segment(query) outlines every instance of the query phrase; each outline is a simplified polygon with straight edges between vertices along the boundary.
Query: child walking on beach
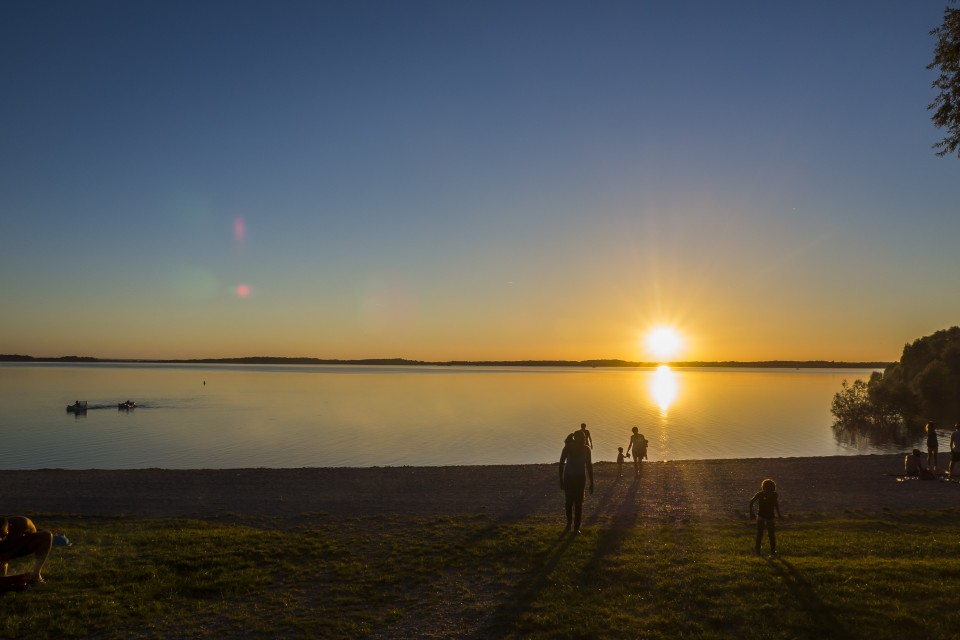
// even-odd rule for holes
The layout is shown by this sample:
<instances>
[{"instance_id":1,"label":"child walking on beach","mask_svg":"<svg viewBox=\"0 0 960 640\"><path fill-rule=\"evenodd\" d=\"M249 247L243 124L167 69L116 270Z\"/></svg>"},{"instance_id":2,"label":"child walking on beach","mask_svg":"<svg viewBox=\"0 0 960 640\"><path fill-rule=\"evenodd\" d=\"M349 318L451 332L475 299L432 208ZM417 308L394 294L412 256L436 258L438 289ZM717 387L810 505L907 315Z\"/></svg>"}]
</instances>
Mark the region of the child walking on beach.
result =
<instances>
[{"instance_id":1,"label":"child walking on beach","mask_svg":"<svg viewBox=\"0 0 960 640\"><path fill-rule=\"evenodd\" d=\"M775 516L782 518L780 511L775 482L769 478L762 481L761 490L754 495L749 504L751 520L756 517L757 523L755 550L757 554L761 554L761 544L765 527L768 533L771 551L771 555L776 555ZM758 512L755 517L753 505L758 502Z\"/></svg>"}]
</instances>

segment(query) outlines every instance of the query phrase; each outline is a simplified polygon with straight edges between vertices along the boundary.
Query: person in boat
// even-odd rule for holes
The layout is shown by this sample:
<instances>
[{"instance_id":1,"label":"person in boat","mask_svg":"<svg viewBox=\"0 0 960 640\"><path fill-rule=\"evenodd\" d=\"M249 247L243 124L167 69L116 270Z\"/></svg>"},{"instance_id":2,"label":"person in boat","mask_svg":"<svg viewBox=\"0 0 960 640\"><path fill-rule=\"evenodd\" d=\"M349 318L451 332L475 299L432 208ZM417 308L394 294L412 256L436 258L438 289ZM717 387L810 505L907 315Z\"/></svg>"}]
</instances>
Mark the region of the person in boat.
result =
<instances>
[{"instance_id":1,"label":"person in boat","mask_svg":"<svg viewBox=\"0 0 960 640\"><path fill-rule=\"evenodd\" d=\"M53 542L53 536L50 531L38 530L30 518L23 516L12 516L8 517L0 517L0 572L3 576L7 575L9 561L18 558L33 555L35 560L30 582L37 583L43 583L44 579L41 572L51 550Z\"/></svg>"},{"instance_id":2,"label":"person in boat","mask_svg":"<svg viewBox=\"0 0 960 640\"><path fill-rule=\"evenodd\" d=\"M87 410L87 406L86 402L82 402L78 400L71 405L67 405L66 410L69 412L78 413L85 413Z\"/></svg>"}]
</instances>

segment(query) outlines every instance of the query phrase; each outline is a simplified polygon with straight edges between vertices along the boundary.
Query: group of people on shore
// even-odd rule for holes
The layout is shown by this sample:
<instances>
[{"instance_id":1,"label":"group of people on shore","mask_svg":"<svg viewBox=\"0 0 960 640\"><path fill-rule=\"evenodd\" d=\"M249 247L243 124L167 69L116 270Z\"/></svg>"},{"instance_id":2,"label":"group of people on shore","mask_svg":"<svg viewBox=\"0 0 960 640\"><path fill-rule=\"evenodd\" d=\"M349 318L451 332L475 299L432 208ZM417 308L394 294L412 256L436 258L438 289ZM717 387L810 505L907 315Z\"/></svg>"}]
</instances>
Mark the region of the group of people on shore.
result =
<instances>
[{"instance_id":1,"label":"group of people on shore","mask_svg":"<svg viewBox=\"0 0 960 640\"><path fill-rule=\"evenodd\" d=\"M566 531L573 529L576 533L581 533L582 510L585 490L589 478L589 492L593 494L594 486L592 460L593 440L585 423L581 423L579 430L569 434L565 439L559 462L559 474L560 486L565 495ZM633 427L626 454L622 446L618 448L618 467L619 477L623 475L622 469L625 457L633 456L635 475L641 475L641 459L647 459L648 440L639 432L638 427Z\"/></svg>"},{"instance_id":2,"label":"group of people on shore","mask_svg":"<svg viewBox=\"0 0 960 640\"><path fill-rule=\"evenodd\" d=\"M904 474L909 477L918 477L922 479L933 479L937 476L938 470L939 437L937 431L937 426L935 422L928 422L925 426L927 452L925 468L920 449L914 448L911 453L905 456L904 467ZM950 451L950 461L945 475L951 479L955 479L955 466L960 460L960 421L955 425L949 441Z\"/></svg>"},{"instance_id":3,"label":"group of people on shore","mask_svg":"<svg viewBox=\"0 0 960 640\"><path fill-rule=\"evenodd\" d=\"M581 423L580 428L566 437L559 461L559 476L560 486L565 496L566 531L574 530L577 535L581 533L582 513L585 489L592 495L594 491L592 460L593 440L585 423ZM779 497L774 480L768 478L762 481L760 490L749 501L750 518L757 521L755 552L760 555L764 531L768 536L772 555L777 555L775 519L784 517L780 514ZM635 476L641 476L641 461L648 458L648 441L639 431L638 427L633 427L626 453L623 447L618 447L618 477L622 477L624 459L633 456ZM960 434L956 439L960 449ZM755 503L758 507L755 515L754 510Z\"/></svg>"}]
</instances>

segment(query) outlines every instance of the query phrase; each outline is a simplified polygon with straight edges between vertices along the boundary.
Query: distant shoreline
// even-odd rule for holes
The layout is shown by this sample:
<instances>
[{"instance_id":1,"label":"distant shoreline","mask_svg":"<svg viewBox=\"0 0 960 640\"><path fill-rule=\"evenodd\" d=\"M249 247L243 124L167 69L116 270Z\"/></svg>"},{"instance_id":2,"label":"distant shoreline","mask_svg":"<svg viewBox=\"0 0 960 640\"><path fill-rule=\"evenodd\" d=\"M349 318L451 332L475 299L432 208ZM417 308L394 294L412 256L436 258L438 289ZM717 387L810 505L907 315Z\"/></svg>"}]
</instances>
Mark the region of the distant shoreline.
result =
<instances>
[{"instance_id":1,"label":"distant shoreline","mask_svg":"<svg viewBox=\"0 0 960 640\"><path fill-rule=\"evenodd\" d=\"M691 368L740 368L849 369L883 369L894 363L877 361L865 362L830 361L823 360L715 361L638 362L615 359L575 360L536 360L472 361L463 360L443 361L425 361L400 358L374 359L325 359L302 357L256 357L189 359L130 359L100 358L81 356L39 357L10 354L0 354L0 363L88 363L197 364L296 365L408 366L464 366L533 367L610 368L648 368L663 365Z\"/></svg>"}]
</instances>

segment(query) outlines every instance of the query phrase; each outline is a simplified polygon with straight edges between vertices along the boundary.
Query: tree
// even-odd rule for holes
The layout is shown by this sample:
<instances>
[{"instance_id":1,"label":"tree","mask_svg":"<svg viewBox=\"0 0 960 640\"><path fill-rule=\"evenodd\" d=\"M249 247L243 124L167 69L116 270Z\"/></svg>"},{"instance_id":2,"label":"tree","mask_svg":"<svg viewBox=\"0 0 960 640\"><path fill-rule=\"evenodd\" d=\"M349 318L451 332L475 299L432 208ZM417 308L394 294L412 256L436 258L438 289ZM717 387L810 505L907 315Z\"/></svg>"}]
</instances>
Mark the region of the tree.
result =
<instances>
[{"instance_id":1,"label":"tree","mask_svg":"<svg viewBox=\"0 0 960 640\"><path fill-rule=\"evenodd\" d=\"M947 131L947 136L933 146L938 150L937 155L942 156L956 152L960 158L960 8L952 8L948 6L944 10L944 20L942 25L929 32L938 38L934 50L934 60L928 65L927 69L939 68L940 75L932 84L939 92L933 102L928 105L928 109L934 112L931 118L934 125Z\"/></svg>"},{"instance_id":2,"label":"tree","mask_svg":"<svg viewBox=\"0 0 960 640\"><path fill-rule=\"evenodd\" d=\"M873 408L868 396L868 383L862 380L857 380L850 386L845 379L842 383L842 390L835 395L831 407L831 412L838 423L853 426L860 426L873 423Z\"/></svg>"},{"instance_id":3,"label":"tree","mask_svg":"<svg viewBox=\"0 0 960 640\"><path fill-rule=\"evenodd\" d=\"M876 374L867 382L846 386L835 396L832 410L839 423L860 423L889 424L891 420L904 422L907 427L917 428L929 420L951 424L960 419L960 327L952 327L922 338L904 346L900 361L888 366L882 375Z\"/></svg>"},{"instance_id":4,"label":"tree","mask_svg":"<svg viewBox=\"0 0 960 640\"><path fill-rule=\"evenodd\" d=\"M851 386L845 379L842 383L842 390L835 395L831 407L831 412L835 419L835 424L848 428L885 427L898 425L902 423L900 413L896 405L879 396L875 396L880 381L882 377L879 372L874 372L871 376L870 381L855 380Z\"/></svg>"}]
</instances>

